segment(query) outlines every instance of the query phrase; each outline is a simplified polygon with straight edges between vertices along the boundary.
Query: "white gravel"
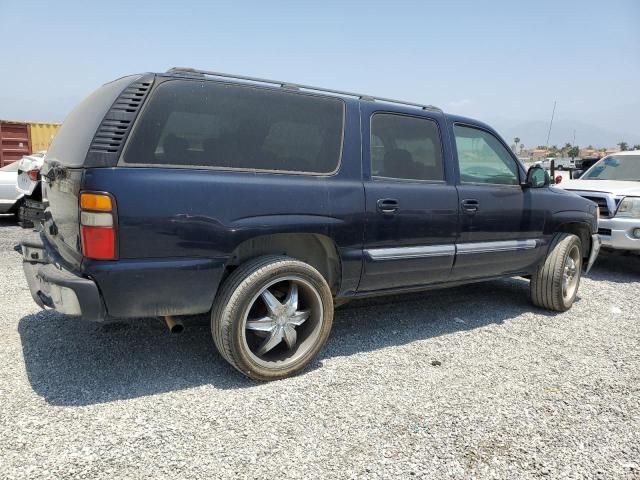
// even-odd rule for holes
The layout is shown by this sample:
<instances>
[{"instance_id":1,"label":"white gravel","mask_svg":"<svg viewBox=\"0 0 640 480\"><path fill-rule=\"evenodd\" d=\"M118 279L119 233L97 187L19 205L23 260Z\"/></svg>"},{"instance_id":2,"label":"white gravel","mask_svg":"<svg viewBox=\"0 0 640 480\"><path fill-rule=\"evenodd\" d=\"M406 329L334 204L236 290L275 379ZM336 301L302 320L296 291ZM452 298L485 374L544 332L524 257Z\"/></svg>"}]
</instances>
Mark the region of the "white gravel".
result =
<instances>
[{"instance_id":1,"label":"white gravel","mask_svg":"<svg viewBox=\"0 0 640 480\"><path fill-rule=\"evenodd\" d=\"M589 278L583 280L577 302L569 313L555 314L533 308L528 302L526 280L514 279L447 290L351 303L338 312L329 342L314 366L297 378L265 384L254 383L239 375L216 353L206 325L196 318L181 336L171 336L157 321L149 319L99 325L39 310L30 298L18 255L11 249L23 232L5 219L0 224L0 479L63 478L394 478L640 478L640 258L602 256Z\"/></svg>"}]
</instances>

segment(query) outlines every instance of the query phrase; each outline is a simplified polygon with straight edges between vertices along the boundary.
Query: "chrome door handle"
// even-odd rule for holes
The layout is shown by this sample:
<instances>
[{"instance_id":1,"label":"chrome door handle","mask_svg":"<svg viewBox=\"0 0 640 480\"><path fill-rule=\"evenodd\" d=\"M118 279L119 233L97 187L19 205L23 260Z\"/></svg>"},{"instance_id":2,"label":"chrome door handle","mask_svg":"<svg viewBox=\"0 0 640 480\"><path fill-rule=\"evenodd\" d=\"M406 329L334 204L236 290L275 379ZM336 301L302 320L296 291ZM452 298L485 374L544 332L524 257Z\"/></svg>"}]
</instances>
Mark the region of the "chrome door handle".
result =
<instances>
[{"instance_id":1,"label":"chrome door handle","mask_svg":"<svg viewBox=\"0 0 640 480\"><path fill-rule=\"evenodd\" d=\"M468 214L475 214L479 209L479 201L476 199L466 199L462 200L461 205L463 211Z\"/></svg>"},{"instance_id":2,"label":"chrome door handle","mask_svg":"<svg viewBox=\"0 0 640 480\"><path fill-rule=\"evenodd\" d=\"M378 212L386 215L395 214L399 209L399 204L398 200L394 199L386 198L388 199L379 199L376 204Z\"/></svg>"}]
</instances>

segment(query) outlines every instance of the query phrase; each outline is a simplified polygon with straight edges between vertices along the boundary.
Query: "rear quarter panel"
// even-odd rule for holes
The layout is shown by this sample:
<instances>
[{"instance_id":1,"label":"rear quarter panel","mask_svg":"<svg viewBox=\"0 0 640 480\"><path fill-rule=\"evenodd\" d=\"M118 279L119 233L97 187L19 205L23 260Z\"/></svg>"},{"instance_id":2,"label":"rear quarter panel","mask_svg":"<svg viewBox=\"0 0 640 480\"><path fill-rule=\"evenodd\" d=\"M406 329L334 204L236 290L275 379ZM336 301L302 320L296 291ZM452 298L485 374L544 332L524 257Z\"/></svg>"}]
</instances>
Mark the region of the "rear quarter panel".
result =
<instances>
[{"instance_id":1,"label":"rear quarter panel","mask_svg":"<svg viewBox=\"0 0 640 480\"><path fill-rule=\"evenodd\" d=\"M227 261L236 247L245 241L258 236L280 233L318 233L334 240L341 258L342 279L341 291L355 291L360 277L363 233L364 195L361 174L360 130L356 103L346 110L345 133L340 169L334 176L320 176L206 169L126 167L86 169L82 190L110 192L116 199L118 215L119 260L115 262L85 261L84 272L95 278L102 291L110 314L115 316L162 315L205 312L210 308Z\"/></svg>"}]
</instances>

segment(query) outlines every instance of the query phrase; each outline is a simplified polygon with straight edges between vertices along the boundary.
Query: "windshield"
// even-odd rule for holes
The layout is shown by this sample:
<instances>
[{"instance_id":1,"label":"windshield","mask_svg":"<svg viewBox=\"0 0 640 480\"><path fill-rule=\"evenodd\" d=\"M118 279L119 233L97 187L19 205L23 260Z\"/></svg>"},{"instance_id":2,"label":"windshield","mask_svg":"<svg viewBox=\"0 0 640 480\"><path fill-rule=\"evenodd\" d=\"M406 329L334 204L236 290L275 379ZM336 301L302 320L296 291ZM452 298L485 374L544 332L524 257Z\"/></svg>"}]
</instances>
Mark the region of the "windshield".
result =
<instances>
[{"instance_id":1,"label":"windshield","mask_svg":"<svg viewBox=\"0 0 640 480\"><path fill-rule=\"evenodd\" d=\"M584 180L613 180L640 181L640 155L614 155L603 158L590 168L581 178Z\"/></svg>"}]
</instances>

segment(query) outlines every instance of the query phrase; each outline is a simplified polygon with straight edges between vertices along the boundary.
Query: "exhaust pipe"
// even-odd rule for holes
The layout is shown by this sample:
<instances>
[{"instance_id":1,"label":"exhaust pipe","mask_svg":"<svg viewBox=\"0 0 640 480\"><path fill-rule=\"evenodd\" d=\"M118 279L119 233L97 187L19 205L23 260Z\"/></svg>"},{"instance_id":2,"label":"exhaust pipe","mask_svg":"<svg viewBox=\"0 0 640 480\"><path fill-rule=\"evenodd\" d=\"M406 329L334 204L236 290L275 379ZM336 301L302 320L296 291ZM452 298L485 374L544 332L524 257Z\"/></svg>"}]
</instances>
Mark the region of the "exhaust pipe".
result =
<instances>
[{"instance_id":1,"label":"exhaust pipe","mask_svg":"<svg viewBox=\"0 0 640 480\"><path fill-rule=\"evenodd\" d=\"M166 325L171 334L178 334L184 332L184 326L182 322L178 319L177 319L172 316L165 316L163 318Z\"/></svg>"}]
</instances>

